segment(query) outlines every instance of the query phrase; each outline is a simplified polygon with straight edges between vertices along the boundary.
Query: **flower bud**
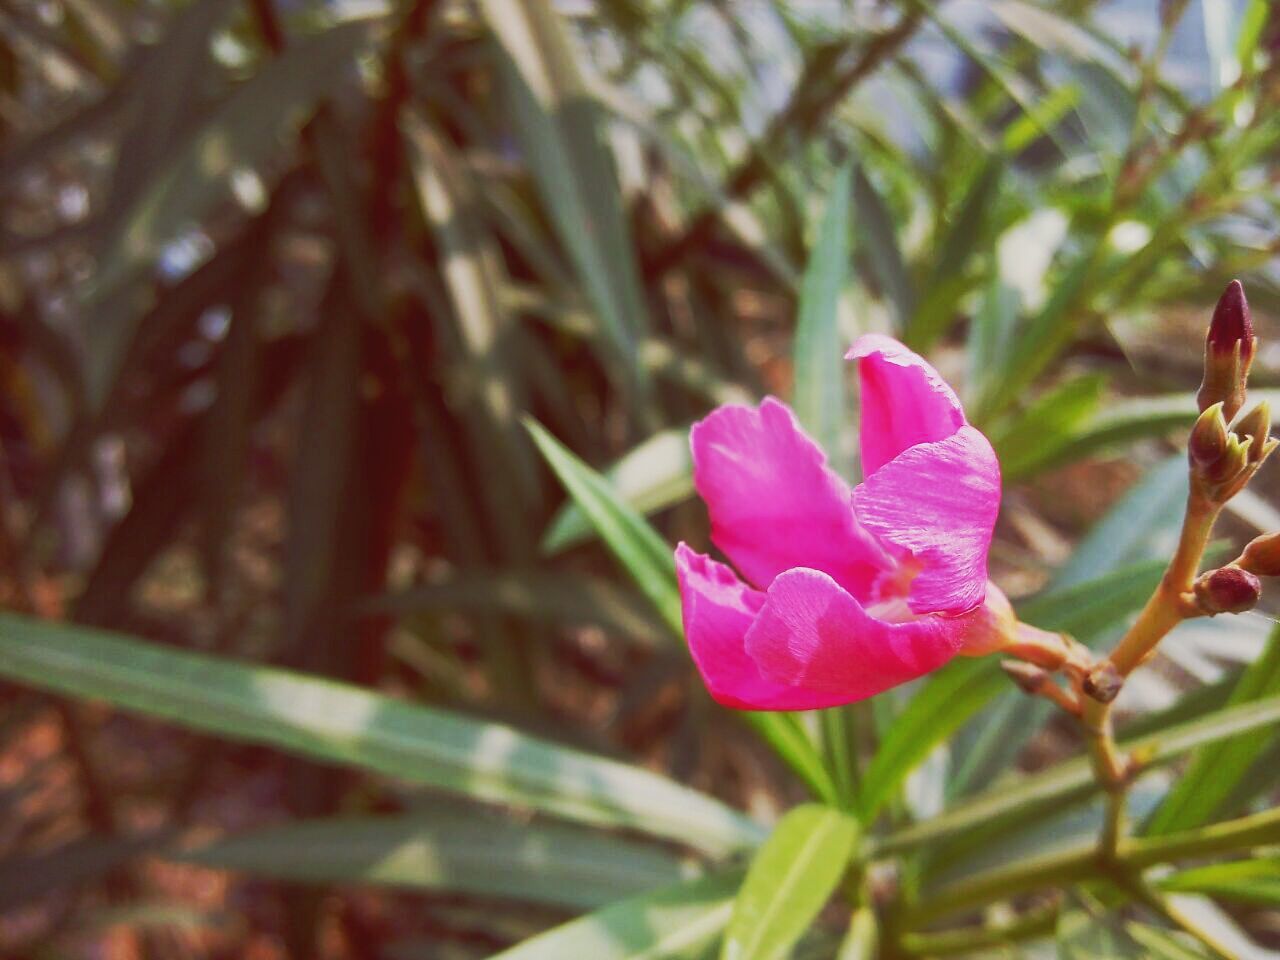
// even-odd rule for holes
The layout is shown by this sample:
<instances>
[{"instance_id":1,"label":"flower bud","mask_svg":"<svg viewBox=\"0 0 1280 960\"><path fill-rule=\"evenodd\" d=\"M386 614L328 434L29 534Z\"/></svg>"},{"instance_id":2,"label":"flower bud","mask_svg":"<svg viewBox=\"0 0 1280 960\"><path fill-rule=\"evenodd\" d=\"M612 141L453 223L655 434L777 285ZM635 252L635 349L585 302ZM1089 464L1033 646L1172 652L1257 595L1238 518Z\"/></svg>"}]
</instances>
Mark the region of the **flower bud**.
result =
<instances>
[{"instance_id":1,"label":"flower bud","mask_svg":"<svg viewBox=\"0 0 1280 960\"><path fill-rule=\"evenodd\" d=\"M1092 668L1084 677L1082 683L1083 692L1092 699L1104 704L1113 702L1121 691L1125 679L1110 660L1104 660Z\"/></svg>"},{"instance_id":2,"label":"flower bud","mask_svg":"<svg viewBox=\"0 0 1280 960\"><path fill-rule=\"evenodd\" d=\"M1257 342L1253 332L1250 312L1243 288L1238 280L1232 280L1220 298L1213 313L1206 339L1203 382L1197 395L1198 406L1202 412L1220 401L1224 405L1223 416L1230 421L1244 404L1247 377L1256 349Z\"/></svg>"},{"instance_id":3,"label":"flower bud","mask_svg":"<svg viewBox=\"0 0 1280 960\"><path fill-rule=\"evenodd\" d=\"M1250 438L1248 450L1248 461L1251 465L1261 463L1270 433L1271 421L1268 401L1262 401L1238 421L1233 431L1242 440Z\"/></svg>"},{"instance_id":4,"label":"flower bud","mask_svg":"<svg viewBox=\"0 0 1280 960\"><path fill-rule=\"evenodd\" d=\"M1188 444L1188 452L1193 466L1204 469L1213 467L1221 460L1227 450L1228 436L1227 424L1222 412L1224 406L1220 400L1204 410L1195 423Z\"/></svg>"},{"instance_id":5,"label":"flower bud","mask_svg":"<svg viewBox=\"0 0 1280 960\"><path fill-rule=\"evenodd\" d=\"M1194 593L1198 604L1203 611L1212 616L1221 613L1240 613L1251 609L1256 605L1261 593L1261 583L1256 575L1238 567L1230 566L1203 573L1194 583Z\"/></svg>"},{"instance_id":6,"label":"flower bud","mask_svg":"<svg viewBox=\"0 0 1280 960\"><path fill-rule=\"evenodd\" d=\"M1236 564L1245 571L1260 576L1280 576L1280 533L1273 533L1256 538L1248 544Z\"/></svg>"}]
</instances>

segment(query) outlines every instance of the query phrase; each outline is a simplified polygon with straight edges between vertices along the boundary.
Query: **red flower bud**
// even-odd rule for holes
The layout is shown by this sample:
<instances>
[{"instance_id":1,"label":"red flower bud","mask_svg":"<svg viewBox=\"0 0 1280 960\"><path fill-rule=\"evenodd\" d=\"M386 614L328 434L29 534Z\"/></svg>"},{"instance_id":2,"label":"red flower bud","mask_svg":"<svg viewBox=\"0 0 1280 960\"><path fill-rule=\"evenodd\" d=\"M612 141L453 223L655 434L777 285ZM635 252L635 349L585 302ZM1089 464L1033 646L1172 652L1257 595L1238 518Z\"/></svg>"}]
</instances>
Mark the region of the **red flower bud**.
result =
<instances>
[{"instance_id":1,"label":"red flower bud","mask_svg":"<svg viewBox=\"0 0 1280 960\"><path fill-rule=\"evenodd\" d=\"M1247 377L1257 346L1248 305L1241 282L1233 279L1221 296L1214 310L1206 338L1204 378L1196 399L1202 412L1219 401L1224 404L1223 415L1229 422L1244 404Z\"/></svg>"},{"instance_id":2,"label":"red flower bud","mask_svg":"<svg viewBox=\"0 0 1280 960\"><path fill-rule=\"evenodd\" d=\"M1231 353L1237 341L1242 344L1242 351L1247 351L1252 356L1255 339L1250 311L1241 281L1233 279L1228 285L1215 307L1207 337L1207 346L1218 353Z\"/></svg>"},{"instance_id":3,"label":"red flower bud","mask_svg":"<svg viewBox=\"0 0 1280 960\"><path fill-rule=\"evenodd\" d=\"M1210 615L1221 613L1240 613L1251 609L1256 605L1261 593L1261 583L1256 575L1238 567L1229 566L1203 573L1194 583L1194 592L1200 608Z\"/></svg>"},{"instance_id":4,"label":"red flower bud","mask_svg":"<svg viewBox=\"0 0 1280 960\"><path fill-rule=\"evenodd\" d=\"M1280 576L1280 532L1256 537L1246 547L1237 563L1244 570L1260 576Z\"/></svg>"}]
</instances>

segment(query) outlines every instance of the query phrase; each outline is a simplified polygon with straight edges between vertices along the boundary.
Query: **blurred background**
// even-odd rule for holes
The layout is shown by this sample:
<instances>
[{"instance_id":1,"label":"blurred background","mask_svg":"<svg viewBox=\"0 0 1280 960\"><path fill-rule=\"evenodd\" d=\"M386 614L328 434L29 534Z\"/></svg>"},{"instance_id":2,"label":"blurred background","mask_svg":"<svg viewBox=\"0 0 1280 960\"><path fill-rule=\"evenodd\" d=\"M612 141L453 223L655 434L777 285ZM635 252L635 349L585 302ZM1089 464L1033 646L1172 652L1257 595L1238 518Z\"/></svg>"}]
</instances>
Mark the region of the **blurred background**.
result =
<instances>
[{"instance_id":1,"label":"blurred background","mask_svg":"<svg viewBox=\"0 0 1280 960\"><path fill-rule=\"evenodd\" d=\"M823 386L819 435L841 467L855 471L856 406L837 352L792 345L803 288L823 282L810 257L824 228L848 275L828 291L841 343L868 329L892 332L935 360L1001 454L1007 486L992 571L1014 598L1157 560L1177 531L1185 473L1174 442L1191 421L1208 312L1229 278L1244 280L1263 344L1253 380L1265 392L1279 377L1280 17L1266 0L777 0L189 0L3 0L0 27L0 600L10 610L129 633L157 644L328 676L647 766L767 818L801 795L786 768L702 691L684 650L545 468L521 418L533 417L675 540L707 546L705 511L692 497L686 429L715 405ZM483 958L578 911L675 877L671 856L635 856L613 875L556 897L536 870L523 881L501 842L516 826L394 782L4 684L0 688L0 955L7 957ZM474 876L378 863L396 837L302 841L247 841L210 867L169 854L178 846L311 818L407 812L426 815L440 834L480 832L493 847ZM918 814L974 789L1008 763L1030 770L1071 749L1070 732L1003 694L910 782L906 803ZM1132 715L1162 711L1194 684L1217 690L1260 650L1271 624L1262 614L1177 633L1160 668L1125 691ZM1228 536L1280 529L1267 474L1233 505ZM1248 910L1237 919L1261 942L1280 943L1280 919ZM1104 642L1107 621L1077 631Z\"/></svg>"}]
</instances>

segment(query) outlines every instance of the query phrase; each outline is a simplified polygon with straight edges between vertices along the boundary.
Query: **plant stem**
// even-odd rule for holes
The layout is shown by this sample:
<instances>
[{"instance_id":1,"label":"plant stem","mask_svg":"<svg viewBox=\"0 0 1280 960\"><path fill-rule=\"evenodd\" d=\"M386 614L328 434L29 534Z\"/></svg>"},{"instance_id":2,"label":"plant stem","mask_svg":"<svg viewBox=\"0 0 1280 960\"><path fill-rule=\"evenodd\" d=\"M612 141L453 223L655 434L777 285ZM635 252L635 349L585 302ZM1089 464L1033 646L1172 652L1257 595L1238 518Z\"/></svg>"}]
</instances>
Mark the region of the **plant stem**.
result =
<instances>
[{"instance_id":1,"label":"plant stem","mask_svg":"<svg viewBox=\"0 0 1280 960\"><path fill-rule=\"evenodd\" d=\"M970 953L983 948L1003 945L1049 934L1055 929L1060 912L1060 903L1054 902L1033 908L1010 921L932 933L906 933L902 937L898 948L907 955L929 956Z\"/></svg>"},{"instance_id":2,"label":"plant stem","mask_svg":"<svg viewBox=\"0 0 1280 960\"><path fill-rule=\"evenodd\" d=\"M1184 520L1177 549L1162 580L1138 618L1108 658L1122 676L1127 676L1139 665L1147 659L1163 637L1186 616L1181 597L1190 591L1202 557L1221 507L1193 489L1188 498Z\"/></svg>"},{"instance_id":3,"label":"plant stem","mask_svg":"<svg viewBox=\"0 0 1280 960\"><path fill-rule=\"evenodd\" d=\"M1259 814L1164 836L1136 839L1120 838L1112 859L1103 857L1095 843L1080 844L1064 850L985 871L943 886L927 899L907 907L901 917L904 927L918 927L945 916L1032 891L1086 880L1109 879L1123 883L1147 867L1185 857L1217 855L1240 849L1280 842L1280 807Z\"/></svg>"},{"instance_id":4,"label":"plant stem","mask_svg":"<svg viewBox=\"0 0 1280 960\"><path fill-rule=\"evenodd\" d=\"M1181 598L1190 591L1221 506L1204 495L1193 482L1188 498L1178 545L1162 579L1137 619L1105 661L1123 678L1151 656L1159 643L1189 613ZM1114 861L1123 831L1126 795L1132 765L1119 752L1115 744L1110 702L1084 696L1081 718L1094 776L1107 794L1107 812L1098 844L1099 855L1107 862Z\"/></svg>"},{"instance_id":5,"label":"plant stem","mask_svg":"<svg viewBox=\"0 0 1280 960\"><path fill-rule=\"evenodd\" d=\"M1175 927L1179 928L1193 937L1222 960L1239 960L1237 953L1222 943L1220 939L1204 929L1160 893L1154 889L1139 876L1133 875L1120 884L1123 889Z\"/></svg>"}]
</instances>

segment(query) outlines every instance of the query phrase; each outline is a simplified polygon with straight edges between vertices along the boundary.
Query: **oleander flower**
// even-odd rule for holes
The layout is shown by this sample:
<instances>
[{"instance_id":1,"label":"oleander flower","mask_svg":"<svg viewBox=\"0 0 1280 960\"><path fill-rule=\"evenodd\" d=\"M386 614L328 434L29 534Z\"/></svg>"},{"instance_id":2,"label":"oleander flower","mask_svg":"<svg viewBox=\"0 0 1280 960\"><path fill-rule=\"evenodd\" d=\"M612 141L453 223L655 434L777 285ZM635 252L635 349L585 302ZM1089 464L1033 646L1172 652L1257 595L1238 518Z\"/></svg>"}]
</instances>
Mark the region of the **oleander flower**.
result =
<instances>
[{"instance_id":1,"label":"oleander flower","mask_svg":"<svg viewBox=\"0 0 1280 960\"><path fill-rule=\"evenodd\" d=\"M790 408L770 396L757 407L727 404L693 426L691 441L696 489L710 510L711 538L739 572L679 543L676 554L685 630L692 656L714 699L730 707L761 710L807 710L858 701L936 669L961 651L977 653L996 649L1014 621L1006 599L987 580L987 557L1000 500L1000 466L988 440L967 422L957 396L928 363L892 338L870 334L859 339L845 357L857 361L861 386L861 461L865 480L853 489L828 466L822 449L803 432Z\"/></svg>"}]
</instances>

